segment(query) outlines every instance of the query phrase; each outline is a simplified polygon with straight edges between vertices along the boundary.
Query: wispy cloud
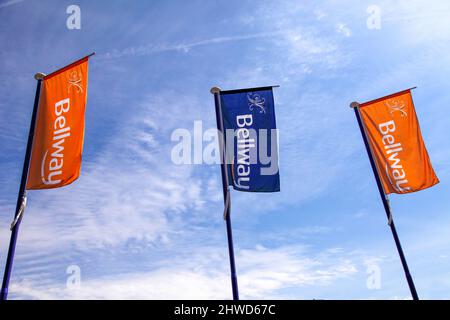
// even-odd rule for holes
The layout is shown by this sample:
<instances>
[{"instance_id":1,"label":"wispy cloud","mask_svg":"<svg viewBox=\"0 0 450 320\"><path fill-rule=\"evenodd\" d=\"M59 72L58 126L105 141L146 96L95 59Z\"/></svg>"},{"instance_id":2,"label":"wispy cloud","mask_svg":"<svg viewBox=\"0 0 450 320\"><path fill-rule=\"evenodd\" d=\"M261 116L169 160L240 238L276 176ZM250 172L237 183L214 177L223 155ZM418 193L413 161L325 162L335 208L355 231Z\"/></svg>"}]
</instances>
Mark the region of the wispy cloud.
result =
<instances>
[{"instance_id":1,"label":"wispy cloud","mask_svg":"<svg viewBox=\"0 0 450 320\"><path fill-rule=\"evenodd\" d=\"M116 50L99 55L100 59L120 58L130 56L139 56L170 51L175 51L188 52L194 48L199 47L224 43L244 41L245 40L251 40L261 38L269 38L277 36L283 33L283 31L274 31L272 32L267 32L244 35L227 36L217 37L197 41L168 44L163 44L157 45L153 44L129 47L121 50L114 49Z\"/></svg>"},{"instance_id":2,"label":"wispy cloud","mask_svg":"<svg viewBox=\"0 0 450 320\"><path fill-rule=\"evenodd\" d=\"M338 23L336 26L336 28L337 32L342 34L346 37L350 37L352 33L351 32L351 31L346 25L342 23Z\"/></svg>"},{"instance_id":3,"label":"wispy cloud","mask_svg":"<svg viewBox=\"0 0 450 320\"><path fill-rule=\"evenodd\" d=\"M141 106L153 112L144 112L127 120L115 136L110 138L107 146L98 152L94 159L85 161L81 178L72 185L63 189L29 193L30 203L23 225L21 240L29 250L34 250L42 246L66 246L74 243L81 247L91 245L96 247L106 245L115 245L131 238L149 240L156 240L177 228L167 214L182 214L190 208L195 209L202 207L204 200L201 195L203 189L206 189L201 180L192 178L193 166L174 166L170 160L171 145L163 143L170 135L170 113L156 111L161 102L176 110L180 106L171 102L158 100L146 102ZM50 241L57 236L58 241Z\"/></svg>"},{"instance_id":4,"label":"wispy cloud","mask_svg":"<svg viewBox=\"0 0 450 320\"><path fill-rule=\"evenodd\" d=\"M10 0L12 1L8 1L1 3L0 4L0 9L11 6L15 4L17 4L24 1L25 0Z\"/></svg>"},{"instance_id":5,"label":"wispy cloud","mask_svg":"<svg viewBox=\"0 0 450 320\"><path fill-rule=\"evenodd\" d=\"M195 254L190 254L188 260L181 255L165 261L167 266L171 266L147 272L122 274L111 277L106 276L97 278L91 280L82 278L81 287L76 289L66 288L65 281L41 284L38 280L23 280L13 285L12 289L16 294L25 298L38 299L215 299L230 299L230 286L229 282L227 257L215 248L209 247L197 247ZM320 257L307 257L302 247L283 247L270 249L259 246L254 249L241 250L237 255L240 267L239 275L242 298L251 299L281 298L285 297L281 291L289 288L328 285L340 279L354 276L358 271L357 267L354 262L348 259L341 259L334 254L326 253Z\"/></svg>"}]
</instances>

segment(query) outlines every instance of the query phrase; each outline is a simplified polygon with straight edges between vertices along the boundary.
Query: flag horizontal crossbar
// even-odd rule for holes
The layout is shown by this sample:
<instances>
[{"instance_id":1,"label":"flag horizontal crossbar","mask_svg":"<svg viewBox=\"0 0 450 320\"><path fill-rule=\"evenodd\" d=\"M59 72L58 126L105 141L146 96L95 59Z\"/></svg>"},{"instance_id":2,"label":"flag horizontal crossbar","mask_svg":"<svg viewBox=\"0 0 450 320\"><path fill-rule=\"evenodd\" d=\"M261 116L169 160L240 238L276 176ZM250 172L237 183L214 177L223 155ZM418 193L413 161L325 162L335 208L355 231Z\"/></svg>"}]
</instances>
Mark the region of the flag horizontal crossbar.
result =
<instances>
[{"instance_id":1,"label":"flag horizontal crossbar","mask_svg":"<svg viewBox=\"0 0 450 320\"><path fill-rule=\"evenodd\" d=\"M69 69L83 62L90 57L96 54L94 52L90 54L68 65L49 74L44 77L44 80L48 79Z\"/></svg>"},{"instance_id":2,"label":"flag horizontal crossbar","mask_svg":"<svg viewBox=\"0 0 450 320\"><path fill-rule=\"evenodd\" d=\"M407 92L417 88L418 87L411 87L413 88L406 89L399 92L398 92L372 100L362 103L359 104L359 107L363 107L368 105L373 104L386 99L392 98L396 96L401 95Z\"/></svg>"},{"instance_id":3,"label":"flag horizontal crossbar","mask_svg":"<svg viewBox=\"0 0 450 320\"><path fill-rule=\"evenodd\" d=\"M279 85L275 85L273 86L258 87L252 88L237 89L227 90L222 90L221 89L220 94L233 94L247 92L255 91L268 90L277 87L279 87Z\"/></svg>"}]
</instances>

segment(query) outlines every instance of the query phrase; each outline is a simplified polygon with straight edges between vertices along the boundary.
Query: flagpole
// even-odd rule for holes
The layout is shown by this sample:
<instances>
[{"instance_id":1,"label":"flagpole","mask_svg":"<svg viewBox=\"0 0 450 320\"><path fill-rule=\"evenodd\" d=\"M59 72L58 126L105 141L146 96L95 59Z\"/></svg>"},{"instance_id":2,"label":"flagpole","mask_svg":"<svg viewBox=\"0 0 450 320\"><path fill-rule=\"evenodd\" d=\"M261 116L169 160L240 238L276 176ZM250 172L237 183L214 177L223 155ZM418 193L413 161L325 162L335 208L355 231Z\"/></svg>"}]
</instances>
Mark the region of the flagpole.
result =
<instances>
[{"instance_id":1,"label":"flagpole","mask_svg":"<svg viewBox=\"0 0 450 320\"><path fill-rule=\"evenodd\" d=\"M14 220L11 226L11 235L8 252L4 273L0 295L0 300L7 300L9 283L12 271L13 262L20 223L25 209L26 201L26 186L30 161L36 121L40 95L42 81L45 75L41 73L36 73L35 78L37 81L37 85L32 115L29 132L28 139L23 167L21 181L17 201Z\"/></svg>"},{"instance_id":2,"label":"flagpole","mask_svg":"<svg viewBox=\"0 0 450 320\"><path fill-rule=\"evenodd\" d=\"M226 167L226 162L224 132L222 116L222 112L220 98L220 88L214 87L209 91L214 95L216 116L217 128L219 131L219 142L221 162L221 171L223 191L224 201L224 217L226 224L228 244L230 264L233 300L239 300L237 276L235 261L233 239L232 235L231 216L230 208L231 204L231 197L228 180L228 171Z\"/></svg>"},{"instance_id":3,"label":"flagpole","mask_svg":"<svg viewBox=\"0 0 450 320\"><path fill-rule=\"evenodd\" d=\"M388 197L385 193L373 156L372 151L369 144L363 123L361 117L359 109L360 103L354 102L349 106L354 109L354 110L358 123L372 168L378 188L388 220L388 224L390 227L400 258L407 281L413 300L419 300L419 299L412 276L411 276L407 262L399 239L393 219Z\"/></svg>"}]
</instances>

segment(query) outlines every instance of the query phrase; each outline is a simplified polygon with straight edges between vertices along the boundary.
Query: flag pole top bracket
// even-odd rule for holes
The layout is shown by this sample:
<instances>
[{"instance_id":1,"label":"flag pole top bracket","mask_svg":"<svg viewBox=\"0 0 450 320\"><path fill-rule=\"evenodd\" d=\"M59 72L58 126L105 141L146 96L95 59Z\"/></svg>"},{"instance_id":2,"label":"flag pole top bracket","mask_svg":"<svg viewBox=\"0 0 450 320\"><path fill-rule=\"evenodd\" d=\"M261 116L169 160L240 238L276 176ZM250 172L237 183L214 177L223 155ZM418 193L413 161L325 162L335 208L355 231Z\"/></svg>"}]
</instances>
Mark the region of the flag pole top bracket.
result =
<instances>
[{"instance_id":1,"label":"flag pole top bracket","mask_svg":"<svg viewBox=\"0 0 450 320\"><path fill-rule=\"evenodd\" d=\"M34 78L37 80L43 80L46 75L42 73L39 72L35 74Z\"/></svg>"},{"instance_id":2,"label":"flag pole top bracket","mask_svg":"<svg viewBox=\"0 0 450 320\"><path fill-rule=\"evenodd\" d=\"M350 108L354 108L353 109L358 107L361 105L357 102L353 102L350 104Z\"/></svg>"},{"instance_id":3,"label":"flag pole top bracket","mask_svg":"<svg viewBox=\"0 0 450 320\"><path fill-rule=\"evenodd\" d=\"M212 87L210 90L211 93L213 94L220 93L221 89L218 87Z\"/></svg>"}]
</instances>

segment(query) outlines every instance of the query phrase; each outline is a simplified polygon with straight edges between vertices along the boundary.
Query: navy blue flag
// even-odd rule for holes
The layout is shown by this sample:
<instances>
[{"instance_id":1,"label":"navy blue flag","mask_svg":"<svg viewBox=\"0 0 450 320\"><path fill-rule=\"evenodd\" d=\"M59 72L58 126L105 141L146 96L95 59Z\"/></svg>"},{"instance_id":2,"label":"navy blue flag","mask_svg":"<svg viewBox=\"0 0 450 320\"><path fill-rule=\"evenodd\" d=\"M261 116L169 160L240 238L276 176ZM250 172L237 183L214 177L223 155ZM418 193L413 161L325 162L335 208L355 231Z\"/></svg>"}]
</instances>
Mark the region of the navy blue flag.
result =
<instances>
[{"instance_id":1,"label":"navy blue flag","mask_svg":"<svg viewBox=\"0 0 450 320\"><path fill-rule=\"evenodd\" d=\"M222 116L225 133L225 144L229 183L235 190L251 192L280 192L280 185L278 165L278 139L277 135L272 87L224 91L220 91Z\"/></svg>"}]
</instances>

